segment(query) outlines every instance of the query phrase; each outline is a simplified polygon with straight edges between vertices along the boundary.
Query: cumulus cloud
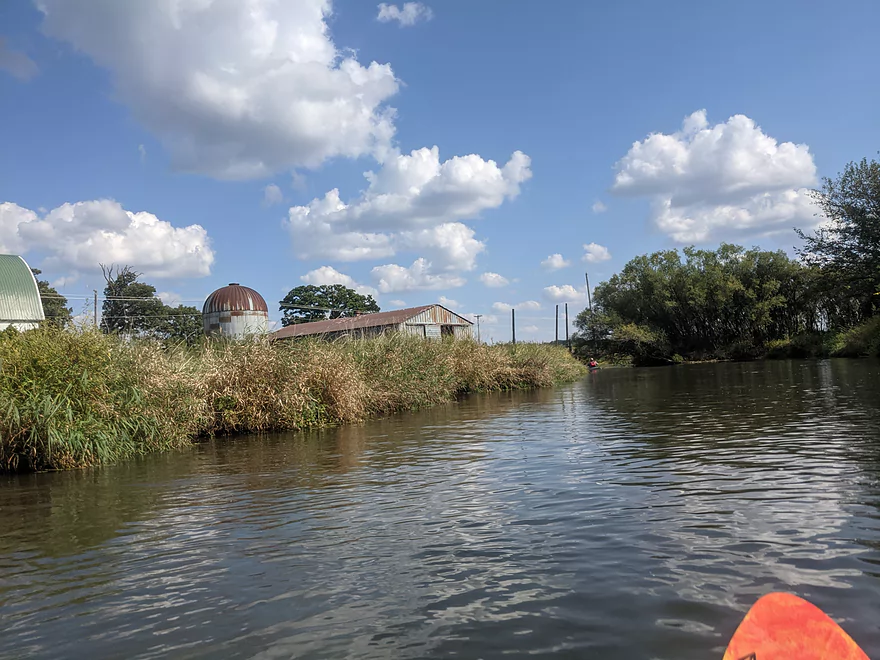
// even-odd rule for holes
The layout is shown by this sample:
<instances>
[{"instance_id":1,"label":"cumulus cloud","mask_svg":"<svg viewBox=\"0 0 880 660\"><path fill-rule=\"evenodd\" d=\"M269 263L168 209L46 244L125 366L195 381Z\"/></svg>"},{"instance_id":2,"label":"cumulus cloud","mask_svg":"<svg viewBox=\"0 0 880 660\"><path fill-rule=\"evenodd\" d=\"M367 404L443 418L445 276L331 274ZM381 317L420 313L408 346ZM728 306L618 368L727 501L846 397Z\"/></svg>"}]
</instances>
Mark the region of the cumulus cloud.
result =
<instances>
[{"instance_id":1,"label":"cumulus cloud","mask_svg":"<svg viewBox=\"0 0 880 660\"><path fill-rule=\"evenodd\" d=\"M394 110L386 105L400 86L389 64L361 64L352 52L339 49L332 41L326 19L331 13L331 0L250 0L246 2L214 2L195 0L168 2L120 2L116 0L34 0L44 16L43 32L72 45L111 73L117 98L124 102L137 120L158 136L177 168L223 178L239 179L260 177L279 170L300 167L313 168L334 157L383 156L389 148L394 132Z\"/></svg>"},{"instance_id":2,"label":"cumulus cloud","mask_svg":"<svg viewBox=\"0 0 880 660\"><path fill-rule=\"evenodd\" d=\"M394 300L389 300L389 304L399 307L405 307L407 303L405 301L398 299L392 299Z\"/></svg>"},{"instance_id":3,"label":"cumulus cloud","mask_svg":"<svg viewBox=\"0 0 880 660\"><path fill-rule=\"evenodd\" d=\"M545 270L552 271L558 270L570 266L571 262L564 259L560 253L556 253L549 256L541 262L541 265Z\"/></svg>"},{"instance_id":4,"label":"cumulus cloud","mask_svg":"<svg viewBox=\"0 0 880 660\"><path fill-rule=\"evenodd\" d=\"M171 307L175 307L182 303L182 297L180 294L173 292L159 292L155 294L164 304Z\"/></svg>"},{"instance_id":5,"label":"cumulus cloud","mask_svg":"<svg viewBox=\"0 0 880 660\"><path fill-rule=\"evenodd\" d=\"M593 213L598 214L605 212L607 210L607 206L601 201L597 200L592 206Z\"/></svg>"},{"instance_id":6,"label":"cumulus cloud","mask_svg":"<svg viewBox=\"0 0 880 660\"><path fill-rule=\"evenodd\" d=\"M816 222L808 188L816 184L816 168L808 145L780 142L764 133L754 120L743 115L734 115L723 123L710 126L704 109L685 118L681 130L671 134L656 133L634 144L630 150L616 165L617 172L612 190L620 195L645 196L652 200L653 222L665 233L680 242L703 242L731 235L763 235L790 230L792 226L813 226Z\"/></svg>"},{"instance_id":7,"label":"cumulus cloud","mask_svg":"<svg viewBox=\"0 0 880 660\"><path fill-rule=\"evenodd\" d=\"M383 293L444 289L458 287L464 285L466 280L453 273L443 272L438 273L433 271L431 262L423 258L418 258L409 268L394 264L390 264L374 267L371 271L371 276L377 284L379 291Z\"/></svg>"},{"instance_id":8,"label":"cumulus cloud","mask_svg":"<svg viewBox=\"0 0 880 660\"><path fill-rule=\"evenodd\" d=\"M591 242L591 243L583 245L584 250L583 261L593 263L597 263L610 260L612 257L607 247Z\"/></svg>"},{"instance_id":9,"label":"cumulus cloud","mask_svg":"<svg viewBox=\"0 0 880 660\"><path fill-rule=\"evenodd\" d=\"M24 81L28 80L37 75L39 69L36 63L23 53L8 48L4 38L0 36L0 71L5 71L14 77Z\"/></svg>"},{"instance_id":10,"label":"cumulus cloud","mask_svg":"<svg viewBox=\"0 0 880 660\"><path fill-rule=\"evenodd\" d=\"M580 302L586 299L586 295L585 291L578 289L571 285L568 284L559 286L557 285L548 286L543 289L543 294L544 298L554 303L571 302Z\"/></svg>"},{"instance_id":11,"label":"cumulus cloud","mask_svg":"<svg viewBox=\"0 0 880 660\"><path fill-rule=\"evenodd\" d=\"M430 21L433 17L433 13L430 8L418 2L406 2L400 7L392 4L382 3L378 5L378 11L377 20L385 23L393 21L398 21L400 27L411 26L415 25L418 21Z\"/></svg>"},{"instance_id":12,"label":"cumulus cloud","mask_svg":"<svg viewBox=\"0 0 880 660\"><path fill-rule=\"evenodd\" d=\"M364 285L357 282L350 276L340 272L330 266L325 265L311 271L300 277L300 280L306 284L318 286L339 284L354 290L363 295L378 296L378 291L373 287Z\"/></svg>"},{"instance_id":13,"label":"cumulus cloud","mask_svg":"<svg viewBox=\"0 0 880 660\"><path fill-rule=\"evenodd\" d=\"M334 189L304 206L291 207L285 224L291 236L298 258L330 258L344 261L384 258L405 250L428 254L436 270L469 270L474 267L476 255L484 250L484 244L474 238L474 231L459 221L478 217L483 212L519 195L521 184L531 177L529 157L517 151L503 167L473 154L440 161L439 148L413 150L409 155L397 153L387 159L378 171L364 173L369 185L360 197L347 204L341 200L338 189Z\"/></svg>"},{"instance_id":14,"label":"cumulus cloud","mask_svg":"<svg viewBox=\"0 0 880 660\"><path fill-rule=\"evenodd\" d=\"M486 287L493 288L500 288L509 285L509 280L500 274L492 272L485 272L480 275L480 280Z\"/></svg>"},{"instance_id":15,"label":"cumulus cloud","mask_svg":"<svg viewBox=\"0 0 880 660\"><path fill-rule=\"evenodd\" d=\"M268 184L263 191L263 205L268 206L279 204L283 201L283 194L279 186L275 184Z\"/></svg>"},{"instance_id":16,"label":"cumulus cloud","mask_svg":"<svg viewBox=\"0 0 880 660\"><path fill-rule=\"evenodd\" d=\"M59 271L69 270L68 275L96 270L99 263L127 264L149 276L164 278L207 276L215 259L206 230L198 224L176 227L150 213L126 211L116 200L99 200L64 204L42 215L9 202L0 203L0 250L13 253L38 252L46 255L45 265Z\"/></svg>"},{"instance_id":17,"label":"cumulus cloud","mask_svg":"<svg viewBox=\"0 0 880 660\"><path fill-rule=\"evenodd\" d=\"M528 300L515 304L510 304L502 302L497 302L493 303L492 308L495 311L501 313L510 312L510 309L535 311L541 309L541 305L538 301Z\"/></svg>"},{"instance_id":18,"label":"cumulus cloud","mask_svg":"<svg viewBox=\"0 0 880 660\"><path fill-rule=\"evenodd\" d=\"M445 296L440 296L438 300L439 304L448 308L455 308L459 306L459 302L453 299L448 298Z\"/></svg>"}]
</instances>

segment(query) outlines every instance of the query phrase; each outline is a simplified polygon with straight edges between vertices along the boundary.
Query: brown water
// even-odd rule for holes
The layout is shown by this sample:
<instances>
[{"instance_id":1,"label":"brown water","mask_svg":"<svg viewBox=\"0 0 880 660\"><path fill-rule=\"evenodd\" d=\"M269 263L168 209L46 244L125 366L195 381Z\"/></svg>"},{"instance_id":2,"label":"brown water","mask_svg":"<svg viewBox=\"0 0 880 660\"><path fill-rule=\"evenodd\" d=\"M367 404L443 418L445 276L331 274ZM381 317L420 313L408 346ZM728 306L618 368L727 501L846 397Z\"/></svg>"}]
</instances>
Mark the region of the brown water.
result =
<instances>
[{"instance_id":1,"label":"brown water","mask_svg":"<svg viewBox=\"0 0 880 660\"><path fill-rule=\"evenodd\" d=\"M747 607L767 590L787 590L809 598L838 619L872 657L880 658L880 363L867 360L704 365L648 370L603 370L572 386L518 395L475 397L453 406L323 433L244 438L207 444L181 455L159 456L103 470L26 476L0 481L0 622L0 656L56 658L212 657L235 658L485 658L525 656L587 658L718 658Z\"/></svg>"}]
</instances>

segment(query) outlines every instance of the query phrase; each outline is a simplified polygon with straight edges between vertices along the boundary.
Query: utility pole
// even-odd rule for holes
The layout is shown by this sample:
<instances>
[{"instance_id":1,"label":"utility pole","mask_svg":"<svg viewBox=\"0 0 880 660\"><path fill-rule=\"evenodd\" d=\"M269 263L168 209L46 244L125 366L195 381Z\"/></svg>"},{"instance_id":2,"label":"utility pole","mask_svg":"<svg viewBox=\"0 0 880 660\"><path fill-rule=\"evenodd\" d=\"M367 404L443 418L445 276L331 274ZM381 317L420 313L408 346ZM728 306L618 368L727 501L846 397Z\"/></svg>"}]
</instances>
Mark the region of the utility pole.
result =
<instances>
[{"instance_id":1,"label":"utility pole","mask_svg":"<svg viewBox=\"0 0 880 660\"><path fill-rule=\"evenodd\" d=\"M559 339L559 306L560 305L556 304L555 309L555 345L558 345Z\"/></svg>"},{"instance_id":2,"label":"utility pole","mask_svg":"<svg viewBox=\"0 0 880 660\"><path fill-rule=\"evenodd\" d=\"M512 343L515 347L516 344L515 323L515 309L511 309L512 336Z\"/></svg>"},{"instance_id":3,"label":"utility pole","mask_svg":"<svg viewBox=\"0 0 880 660\"><path fill-rule=\"evenodd\" d=\"M569 322L568 307L568 303L565 303L565 327L566 345L570 351L571 348L569 337Z\"/></svg>"},{"instance_id":4,"label":"utility pole","mask_svg":"<svg viewBox=\"0 0 880 660\"><path fill-rule=\"evenodd\" d=\"M477 337L478 343L481 343L480 328L480 319L482 315L483 314L477 314L475 315L477 326L477 332L478 336Z\"/></svg>"}]
</instances>

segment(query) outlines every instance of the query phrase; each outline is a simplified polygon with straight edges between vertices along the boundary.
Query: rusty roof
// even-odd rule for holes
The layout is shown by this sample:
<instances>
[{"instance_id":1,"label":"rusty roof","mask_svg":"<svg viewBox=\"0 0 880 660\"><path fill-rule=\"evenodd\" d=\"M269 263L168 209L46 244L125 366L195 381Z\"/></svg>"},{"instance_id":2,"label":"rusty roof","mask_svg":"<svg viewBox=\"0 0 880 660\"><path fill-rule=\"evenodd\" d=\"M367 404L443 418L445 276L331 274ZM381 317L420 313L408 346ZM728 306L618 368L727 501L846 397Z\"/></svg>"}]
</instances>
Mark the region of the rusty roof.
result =
<instances>
[{"instance_id":1,"label":"rusty roof","mask_svg":"<svg viewBox=\"0 0 880 660\"><path fill-rule=\"evenodd\" d=\"M230 311L261 311L268 314L268 307L262 296L256 291L248 287L242 286L237 283L232 283L215 291L208 296L203 307L203 314Z\"/></svg>"},{"instance_id":2,"label":"rusty roof","mask_svg":"<svg viewBox=\"0 0 880 660\"><path fill-rule=\"evenodd\" d=\"M278 330L273 333L273 338L282 339L294 337L338 332L380 326L401 324L422 312L441 305L431 304L421 306L391 311L365 314L355 317L346 317L291 325Z\"/></svg>"}]
</instances>

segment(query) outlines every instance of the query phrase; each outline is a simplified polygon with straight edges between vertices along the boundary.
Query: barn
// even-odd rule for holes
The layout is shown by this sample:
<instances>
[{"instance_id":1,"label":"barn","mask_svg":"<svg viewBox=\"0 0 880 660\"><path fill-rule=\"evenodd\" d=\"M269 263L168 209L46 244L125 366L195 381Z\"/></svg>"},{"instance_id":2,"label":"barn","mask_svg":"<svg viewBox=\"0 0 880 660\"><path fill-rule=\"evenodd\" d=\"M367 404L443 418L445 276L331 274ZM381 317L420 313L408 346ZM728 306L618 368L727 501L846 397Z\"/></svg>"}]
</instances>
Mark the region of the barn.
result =
<instances>
[{"instance_id":1,"label":"barn","mask_svg":"<svg viewBox=\"0 0 880 660\"><path fill-rule=\"evenodd\" d=\"M440 339L447 336L458 338L472 338L472 322L438 304L433 304L391 311L291 325L274 332L273 339L288 339L307 336L320 336L327 339L333 339L344 336L360 338L376 336L384 333L397 332L428 339Z\"/></svg>"},{"instance_id":2,"label":"barn","mask_svg":"<svg viewBox=\"0 0 880 660\"><path fill-rule=\"evenodd\" d=\"M17 255L0 254L0 331L11 326L22 331L38 327L44 316L41 298L36 280L30 268L23 258Z\"/></svg>"}]
</instances>

